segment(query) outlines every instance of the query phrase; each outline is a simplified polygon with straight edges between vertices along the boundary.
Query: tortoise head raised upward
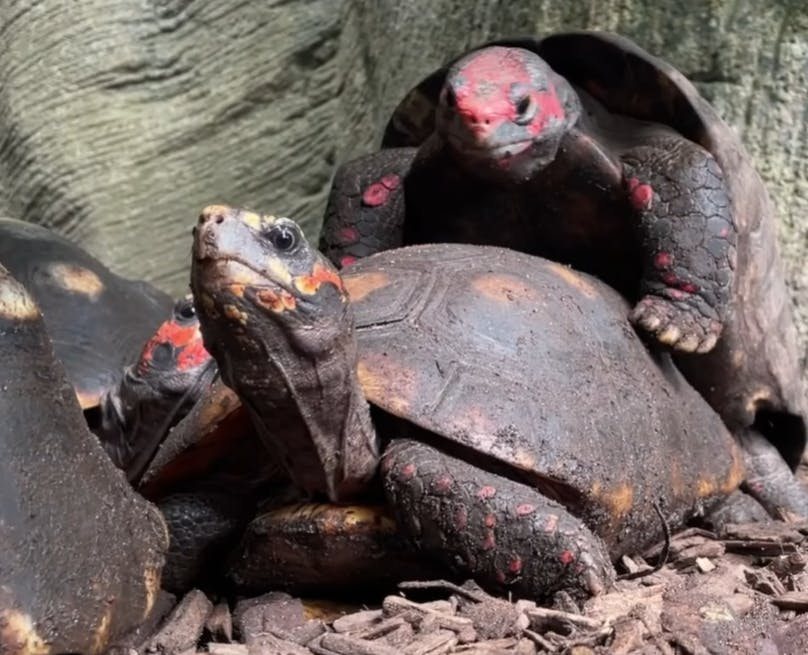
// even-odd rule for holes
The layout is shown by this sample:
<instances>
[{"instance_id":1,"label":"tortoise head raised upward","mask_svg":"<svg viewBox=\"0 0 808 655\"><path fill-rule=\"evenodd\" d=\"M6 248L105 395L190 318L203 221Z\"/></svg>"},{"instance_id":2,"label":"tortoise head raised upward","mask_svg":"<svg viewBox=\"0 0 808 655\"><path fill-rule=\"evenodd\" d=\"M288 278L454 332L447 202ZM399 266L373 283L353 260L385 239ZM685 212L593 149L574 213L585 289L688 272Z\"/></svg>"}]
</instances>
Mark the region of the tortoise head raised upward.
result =
<instances>
[{"instance_id":1,"label":"tortoise head raised upward","mask_svg":"<svg viewBox=\"0 0 808 655\"><path fill-rule=\"evenodd\" d=\"M262 438L283 462L292 477L307 493L339 499L360 491L377 465L378 451L367 408L356 381L357 360L352 311L340 275L306 239L295 221L222 206L211 206L203 211L195 228L191 283L205 345L217 361L224 382L240 396ZM363 415L354 420L354 411Z\"/></svg>"},{"instance_id":2,"label":"tortoise head raised upward","mask_svg":"<svg viewBox=\"0 0 808 655\"><path fill-rule=\"evenodd\" d=\"M513 179L525 179L553 161L566 128L578 118L579 106L570 87L535 53L519 48L494 46L474 51L457 62L449 69L440 97L436 118L436 129L459 160L479 170Z\"/></svg>"}]
</instances>

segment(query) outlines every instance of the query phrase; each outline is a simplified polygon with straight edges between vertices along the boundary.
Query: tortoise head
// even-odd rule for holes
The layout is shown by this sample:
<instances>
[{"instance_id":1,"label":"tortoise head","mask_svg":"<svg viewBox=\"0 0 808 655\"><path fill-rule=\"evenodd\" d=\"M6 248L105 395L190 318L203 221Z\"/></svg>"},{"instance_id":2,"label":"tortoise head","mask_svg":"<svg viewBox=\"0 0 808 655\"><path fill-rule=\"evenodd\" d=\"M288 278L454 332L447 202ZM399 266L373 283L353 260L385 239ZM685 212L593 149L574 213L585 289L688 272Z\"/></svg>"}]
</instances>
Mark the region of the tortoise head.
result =
<instances>
[{"instance_id":1,"label":"tortoise head","mask_svg":"<svg viewBox=\"0 0 808 655\"><path fill-rule=\"evenodd\" d=\"M221 345L235 336L244 348L245 342L265 341L260 350L284 350L288 343L296 350L313 357L330 347L332 339L345 333L347 297L341 278L332 265L306 240L300 227L292 219L258 214L246 210L221 206L210 206L203 211L195 228L191 284L203 329L205 344L218 360L226 381L226 372L220 357L226 358Z\"/></svg>"},{"instance_id":2,"label":"tortoise head","mask_svg":"<svg viewBox=\"0 0 808 655\"><path fill-rule=\"evenodd\" d=\"M353 330L353 314L340 274L306 239L295 221L222 206L210 206L203 211L194 232L191 284L206 346L217 360L223 381L238 394L264 442L281 461L295 482L312 496L326 495L333 500L358 492L376 469L378 451L367 408L356 381L357 348Z\"/></svg>"},{"instance_id":3,"label":"tortoise head","mask_svg":"<svg viewBox=\"0 0 808 655\"><path fill-rule=\"evenodd\" d=\"M474 51L451 66L440 94L436 118L436 129L460 163L485 174L516 181L525 180L552 162L568 125L578 118L575 103L569 104L569 86L535 53L521 48L493 46Z\"/></svg>"},{"instance_id":4,"label":"tortoise head","mask_svg":"<svg viewBox=\"0 0 808 655\"><path fill-rule=\"evenodd\" d=\"M172 426L182 418L210 384L215 373L215 362L204 346L201 332L192 297L188 295L175 303L170 317L162 323L144 346L136 363L126 368L120 383L101 398L101 425L97 431L106 451L116 464L125 470L130 481L136 479Z\"/></svg>"}]
</instances>

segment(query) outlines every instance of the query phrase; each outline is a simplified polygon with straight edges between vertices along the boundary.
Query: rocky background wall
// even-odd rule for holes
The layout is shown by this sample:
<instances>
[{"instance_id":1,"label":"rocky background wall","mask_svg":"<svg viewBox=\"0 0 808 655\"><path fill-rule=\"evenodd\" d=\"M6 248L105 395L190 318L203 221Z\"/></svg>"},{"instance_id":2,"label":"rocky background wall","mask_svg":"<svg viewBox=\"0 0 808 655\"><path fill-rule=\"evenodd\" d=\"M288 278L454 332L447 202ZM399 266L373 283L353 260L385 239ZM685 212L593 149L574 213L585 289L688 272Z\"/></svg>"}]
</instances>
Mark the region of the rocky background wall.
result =
<instances>
[{"instance_id":1,"label":"rocky background wall","mask_svg":"<svg viewBox=\"0 0 808 655\"><path fill-rule=\"evenodd\" d=\"M489 38L583 27L623 32L688 75L742 136L765 179L780 211L781 237L804 340L808 331L808 267L803 265L808 244L808 2L799 0L409 0L8 0L0 4L0 212L53 227L82 243L120 274L144 277L176 295L186 289L190 228L200 208L211 201L238 204L304 219L310 235L316 234L334 165L375 146L388 113L405 89L448 57Z\"/></svg>"}]
</instances>

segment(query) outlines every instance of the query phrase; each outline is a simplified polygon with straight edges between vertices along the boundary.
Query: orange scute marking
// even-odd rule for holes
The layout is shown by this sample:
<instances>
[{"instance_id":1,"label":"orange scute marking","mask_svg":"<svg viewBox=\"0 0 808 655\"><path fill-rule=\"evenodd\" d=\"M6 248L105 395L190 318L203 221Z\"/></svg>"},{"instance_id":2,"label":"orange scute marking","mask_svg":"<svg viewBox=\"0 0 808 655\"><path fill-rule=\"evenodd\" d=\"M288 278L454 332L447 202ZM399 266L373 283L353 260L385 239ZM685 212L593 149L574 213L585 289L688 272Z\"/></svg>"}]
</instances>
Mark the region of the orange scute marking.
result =
<instances>
[{"instance_id":1,"label":"orange scute marking","mask_svg":"<svg viewBox=\"0 0 808 655\"><path fill-rule=\"evenodd\" d=\"M596 298L598 294L596 288L579 273L567 266L554 262L549 262L545 265L566 283L579 291L586 297L590 299Z\"/></svg>"},{"instance_id":2,"label":"orange scute marking","mask_svg":"<svg viewBox=\"0 0 808 655\"><path fill-rule=\"evenodd\" d=\"M372 273L358 274L348 274L343 277L343 283L352 302L358 301L364 298L372 292L385 287L390 284L390 279L385 273L377 272Z\"/></svg>"},{"instance_id":3,"label":"orange scute marking","mask_svg":"<svg viewBox=\"0 0 808 655\"><path fill-rule=\"evenodd\" d=\"M634 492L633 488L629 483L623 482L604 490L599 483L594 484L590 490L593 496L602 502L609 510L614 520L618 520L625 516L632 508L634 501Z\"/></svg>"},{"instance_id":4,"label":"orange scute marking","mask_svg":"<svg viewBox=\"0 0 808 655\"><path fill-rule=\"evenodd\" d=\"M392 414L400 416L406 416L417 394L419 381L415 372L400 365L390 358L374 353L363 353L361 358L357 365L357 375L359 383L368 401L381 407Z\"/></svg>"},{"instance_id":5,"label":"orange scute marking","mask_svg":"<svg viewBox=\"0 0 808 655\"><path fill-rule=\"evenodd\" d=\"M538 302L540 298L534 289L525 285L523 280L506 274L487 273L475 277L471 286L482 295L497 302L506 303L523 300L531 302Z\"/></svg>"},{"instance_id":6,"label":"orange scute marking","mask_svg":"<svg viewBox=\"0 0 808 655\"><path fill-rule=\"evenodd\" d=\"M307 295L312 295L317 292L323 283L328 283L332 284L343 293L345 291L341 277L333 268L324 265L318 261L314 266L311 274L298 276L295 279L295 285L298 290Z\"/></svg>"},{"instance_id":7,"label":"orange scute marking","mask_svg":"<svg viewBox=\"0 0 808 655\"><path fill-rule=\"evenodd\" d=\"M256 295L258 302L275 313L279 313L296 307L296 299L292 295L285 291L281 291L277 293L268 289L261 289Z\"/></svg>"}]
</instances>

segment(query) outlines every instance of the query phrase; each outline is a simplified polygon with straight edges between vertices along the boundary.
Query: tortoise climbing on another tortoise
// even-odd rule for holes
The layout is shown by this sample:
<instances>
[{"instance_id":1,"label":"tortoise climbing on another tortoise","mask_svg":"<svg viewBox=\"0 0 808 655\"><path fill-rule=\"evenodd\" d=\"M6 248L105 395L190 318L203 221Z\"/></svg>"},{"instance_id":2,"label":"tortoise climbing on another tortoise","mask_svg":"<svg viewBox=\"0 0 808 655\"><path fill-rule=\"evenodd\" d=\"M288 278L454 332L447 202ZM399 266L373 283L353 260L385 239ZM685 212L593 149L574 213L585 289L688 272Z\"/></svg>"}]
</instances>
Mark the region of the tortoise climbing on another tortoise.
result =
<instances>
[{"instance_id":1,"label":"tortoise climbing on another tortoise","mask_svg":"<svg viewBox=\"0 0 808 655\"><path fill-rule=\"evenodd\" d=\"M133 491L119 471L112 465L86 424L62 363L55 359L49 333L32 295L0 265L0 488L0 652L9 655L55 655L59 653L101 653L114 637L138 627L152 607L160 587L160 575L168 542L165 524L157 509Z\"/></svg>"},{"instance_id":2,"label":"tortoise climbing on another tortoise","mask_svg":"<svg viewBox=\"0 0 808 655\"><path fill-rule=\"evenodd\" d=\"M339 273L305 239L293 221L215 205L204 210L194 235L192 289L206 347L217 361L224 382L239 394L258 432L298 487L311 497L336 501L373 496L378 475L400 527L420 549L487 584L542 599L561 587L583 596L604 590L614 577L610 559L659 539L662 529L653 507L657 503L673 527L708 508L735 489L745 475L739 450L718 416L671 365L667 354L654 355L645 348L627 321L627 305L608 285L555 263L505 249L457 245L428 245L380 253Z\"/></svg>"},{"instance_id":3,"label":"tortoise climbing on another tortoise","mask_svg":"<svg viewBox=\"0 0 808 655\"><path fill-rule=\"evenodd\" d=\"M121 278L76 244L43 227L3 217L0 221L0 261L29 292L40 308L57 358L62 361L83 409L96 408L103 393L116 385L125 367L135 361L143 345L168 314L173 302L169 296L145 282Z\"/></svg>"},{"instance_id":4,"label":"tortoise climbing on another tortoise","mask_svg":"<svg viewBox=\"0 0 808 655\"><path fill-rule=\"evenodd\" d=\"M580 32L501 42L475 49L432 74L410 91L394 112L385 133L383 150L345 165L335 177L320 245L332 260L342 265L382 249L423 242L464 242L506 246L559 261L606 280L634 303L630 319L642 331L676 351L676 360L690 382L707 398L739 440L753 449L762 432L794 469L805 447L806 395L801 381L795 328L777 244L773 206L739 138L680 72L627 39L608 34ZM784 508L808 517L808 494L792 480L784 494L756 483L749 490Z\"/></svg>"}]
</instances>

